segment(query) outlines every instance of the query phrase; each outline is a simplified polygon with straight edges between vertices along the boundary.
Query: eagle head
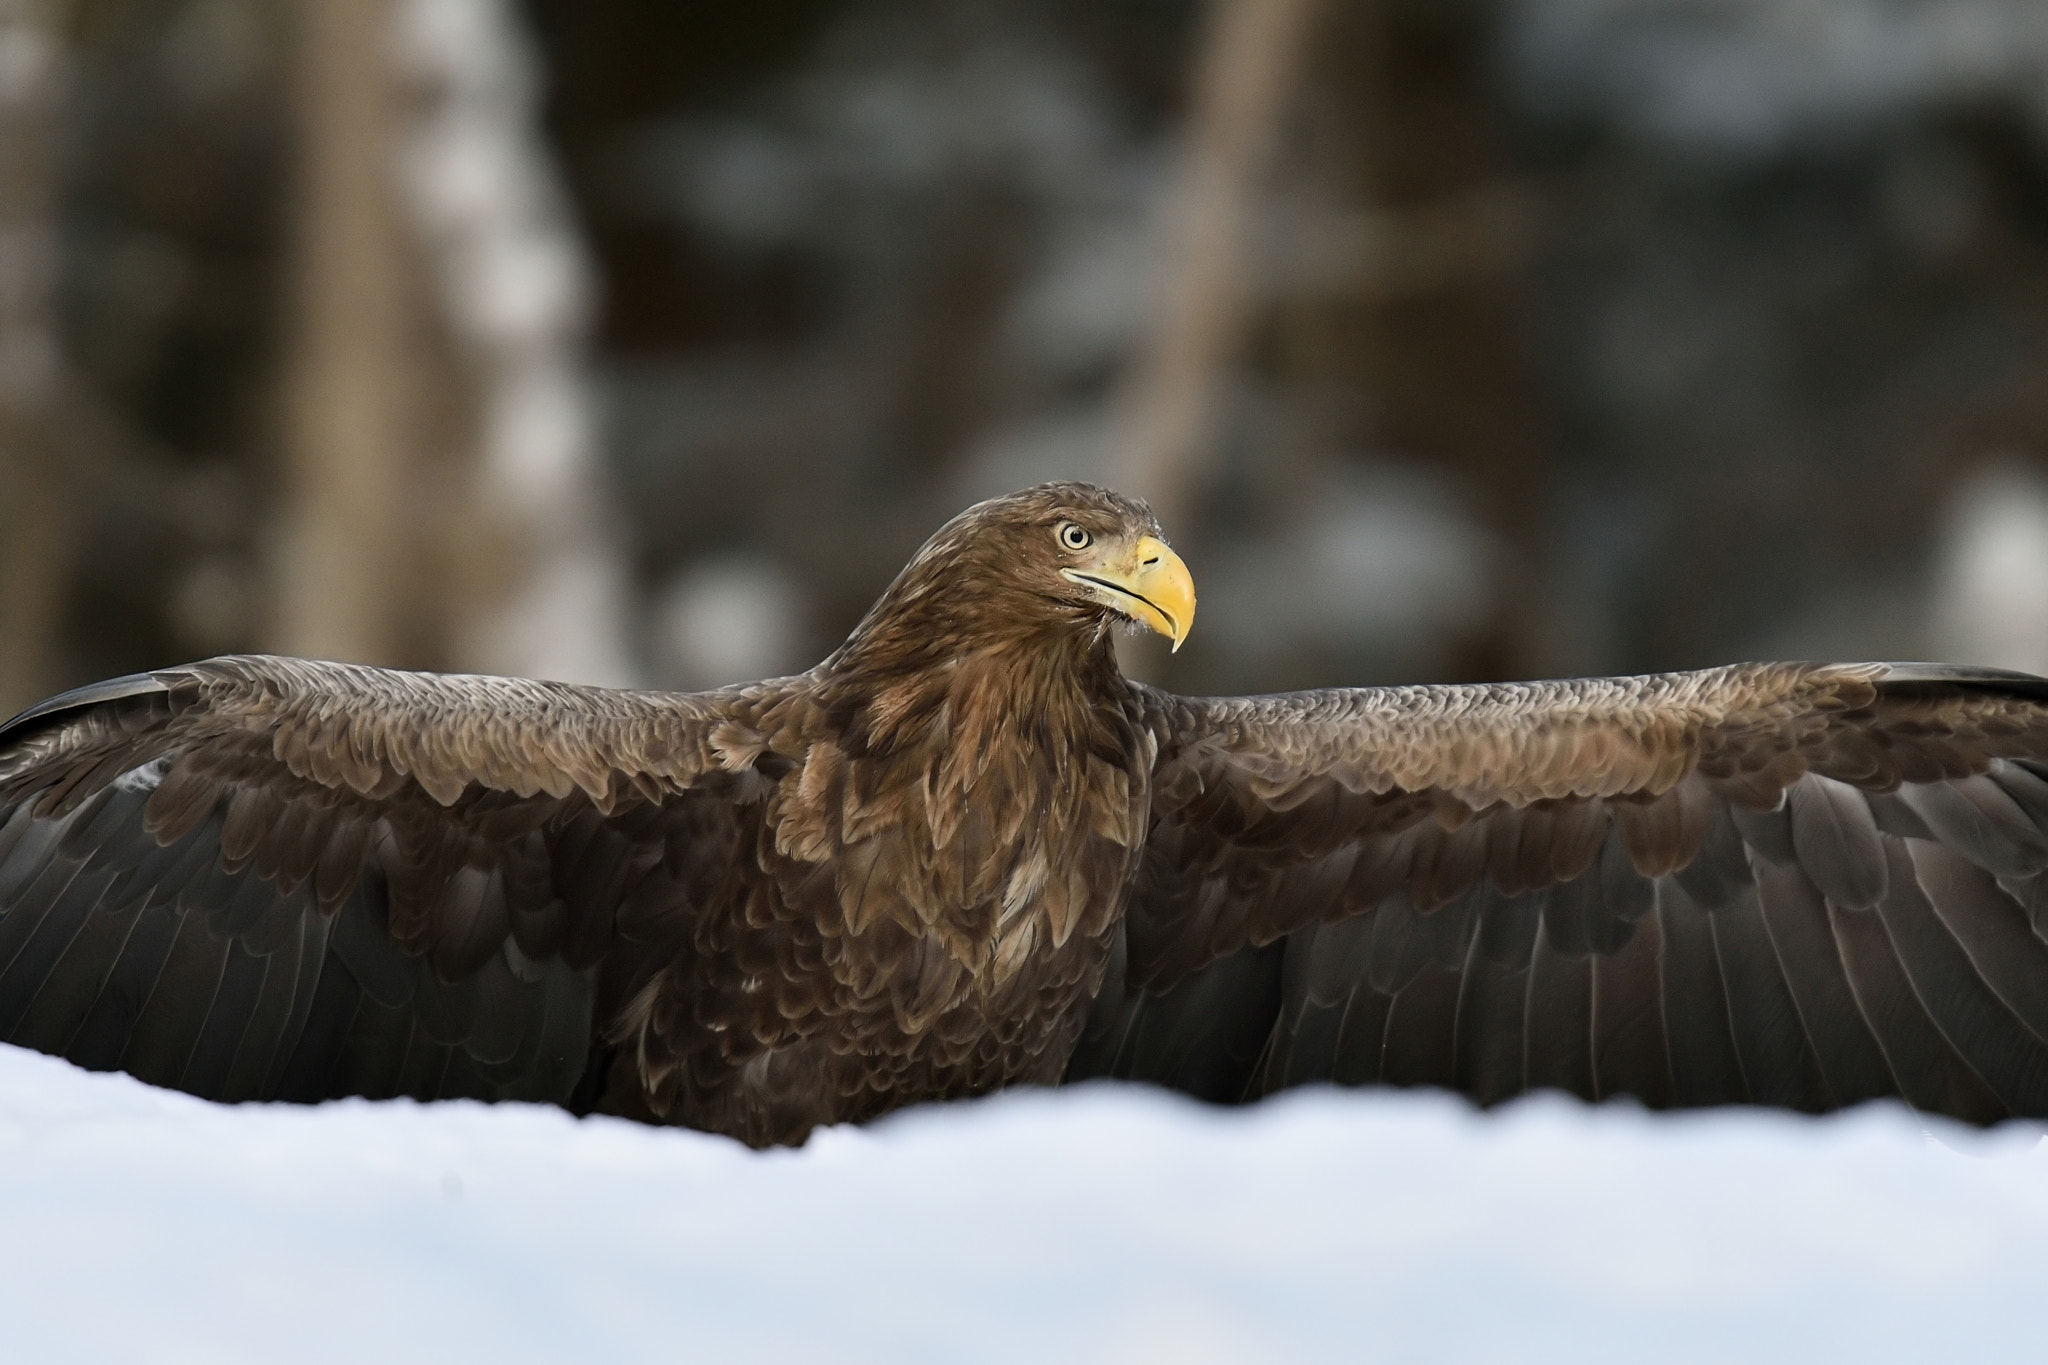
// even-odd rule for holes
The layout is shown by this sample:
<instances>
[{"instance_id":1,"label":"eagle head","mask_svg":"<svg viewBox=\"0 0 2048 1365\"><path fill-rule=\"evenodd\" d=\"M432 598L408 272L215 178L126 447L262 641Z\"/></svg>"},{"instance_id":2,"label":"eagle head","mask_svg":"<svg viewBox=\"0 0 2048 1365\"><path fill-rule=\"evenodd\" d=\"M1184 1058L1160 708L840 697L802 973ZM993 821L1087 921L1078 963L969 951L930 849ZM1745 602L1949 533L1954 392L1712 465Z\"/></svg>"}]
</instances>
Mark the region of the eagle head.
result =
<instances>
[{"instance_id":1,"label":"eagle head","mask_svg":"<svg viewBox=\"0 0 2048 1365\"><path fill-rule=\"evenodd\" d=\"M1156 519L1145 503L1088 483L1057 481L972 505L936 532L883 595L850 642L886 636L905 646L916 640L942 643L951 652L1004 637L1064 633L1098 637L1111 624L1129 622L1168 637L1178 649L1191 627L1195 606L1194 584L1185 564L1164 540Z\"/></svg>"}]
</instances>

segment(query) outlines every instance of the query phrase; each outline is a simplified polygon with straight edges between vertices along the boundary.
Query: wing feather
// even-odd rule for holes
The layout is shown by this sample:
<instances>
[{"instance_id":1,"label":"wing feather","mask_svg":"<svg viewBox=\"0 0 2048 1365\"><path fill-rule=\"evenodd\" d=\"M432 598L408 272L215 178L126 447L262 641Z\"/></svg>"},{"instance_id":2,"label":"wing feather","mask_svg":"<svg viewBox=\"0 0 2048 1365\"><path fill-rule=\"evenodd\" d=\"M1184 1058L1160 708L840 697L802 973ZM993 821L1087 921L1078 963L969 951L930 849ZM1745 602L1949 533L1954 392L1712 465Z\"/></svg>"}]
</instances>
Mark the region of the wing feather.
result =
<instances>
[{"instance_id":1,"label":"wing feather","mask_svg":"<svg viewBox=\"0 0 2048 1365\"><path fill-rule=\"evenodd\" d=\"M84 929L112 878L103 873L87 874L73 871L68 875L45 873L22 901L24 927L32 925L0 976L0 1028L15 1029L35 1002L52 969L62 960Z\"/></svg>"},{"instance_id":2,"label":"wing feather","mask_svg":"<svg viewBox=\"0 0 2048 1365\"><path fill-rule=\"evenodd\" d=\"M297 955L286 1007L273 1035L267 1038L245 1038L231 1074L255 1085L253 1092L244 1092L238 1087L230 1092L242 1098L286 1098L285 1081L311 1018L322 980L332 964L335 975L344 974L329 950L335 921L332 917L310 918L301 916L294 919L298 931L293 946ZM269 1044L261 1053L251 1047L251 1043Z\"/></svg>"},{"instance_id":3,"label":"wing feather","mask_svg":"<svg viewBox=\"0 0 2048 1365\"><path fill-rule=\"evenodd\" d=\"M1923 1007L1899 961L1881 917L1875 912L1843 911L1830 907L1829 915L1844 967L1861 1012L1883 1050L1901 1095L1916 1107L1987 1125L2009 1116L2008 1109L1955 1051Z\"/></svg>"},{"instance_id":4,"label":"wing feather","mask_svg":"<svg viewBox=\"0 0 2048 1365\"><path fill-rule=\"evenodd\" d=\"M1386 1023L1402 981L1400 967L1414 913L1403 901L1389 901L1368 917L1316 927L1314 946L1300 954L1306 975L1295 1012L1284 1085L1332 1075L1341 1064L1349 1073L1377 1081L1381 1075ZM1347 1022L1351 1049L1348 1055L1341 1050L1347 1039Z\"/></svg>"},{"instance_id":5,"label":"wing feather","mask_svg":"<svg viewBox=\"0 0 2048 1365\"><path fill-rule=\"evenodd\" d=\"M656 885L665 858L736 849L730 800L743 775L718 763L709 734L777 700L772 687L696 696L619 692L519 680L416 674L298 660L238 656L122 679L51 699L0 728L0 1037L215 1098L317 1099L347 1093L570 1099L599 1048L602 981L645 981L639 957L672 950L690 907L674 875ZM724 886L746 866L694 871ZM634 935L621 938L618 912L630 902Z\"/></svg>"},{"instance_id":6,"label":"wing feather","mask_svg":"<svg viewBox=\"0 0 2048 1365\"><path fill-rule=\"evenodd\" d=\"M1886 894L1887 862L1875 819L1860 790L1846 783L1811 772L1790 786L1787 804L1793 860L1807 870L1829 901L1850 909L1868 909Z\"/></svg>"},{"instance_id":7,"label":"wing feather","mask_svg":"<svg viewBox=\"0 0 2048 1365\"><path fill-rule=\"evenodd\" d=\"M2048 1047L2014 1018L1972 966L1965 951L1943 924L1914 874L1914 860L1902 843L1891 849L1895 887L1878 905L1878 912L1900 964L1925 1011L1963 1061L1988 1084L2009 1112L2016 1115L2048 1114Z\"/></svg>"},{"instance_id":8,"label":"wing feather","mask_svg":"<svg viewBox=\"0 0 2048 1365\"><path fill-rule=\"evenodd\" d=\"M181 1089L200 1094L222 1094L240 1042L260 1001L270 962L268 958L249 952L239 941L230 940L226 946L221 976L183 1072L176 1084Z\"/></svg>"},{"instance_id":9,"label":"wing feather","mask_svg":"<svg viewBox=\"0 0 2048 1365\"><path fill-rule=\"evenodd\" d=\"M55 965L33 989L3 996L10 1004L19 1001L19 1016L0 1019L7 1035L23 1046L54 1054L64 1054L102 993L141 911L141 904L129 902L122 908L105 908L88 916Z\"/></svg>"},{"instance_id":10,"label":"wing feather","mask_svg":"<svg viewBox=\"0 0 2048 1365\"><path fill-rule=\"evenodd\" d=\"M1835 1107L1763 918L1759 896L1754 887L1707 916L1723 983L1729 1026L1748 1098L1754 1103L1818 1113Z\"/></svg>"},{"instance_id":11,"label":"wing feather","mask_svg":"<svg viewBox=\"0 0 2048 1365\"><path fill-rule=\"evenodd\" d=\"M1524 1078L1527 1089L1557 1089L1588 1099L1597 1094L1592 1055L1592 965L1589 957L1568 955L1556 947L1556 939L1548 931L1537 935L1528 978L1524 1025Z\"/></svg>"},{"instance_id":12,"label":"wing feather","mask_svg":"<svg viewBox=\"0 0 2048 1365\"><path fill-rule=\"evenodd\" d=\"M1254 943L1285 942L1288 966L1271 1020L1260 1088L1316 1079L1434 1079L1490 1104L1539 1086L1660 1106L1753 1102L1814 1111L1890 1094L1974 1122L2048 1113L2048 680L1947 666L1781 664L1629 679L1330 691L1261 698L1185 699L1138 688L1159 740L1153 839L1132 896L1121 1010L1137 1024L1191 972ZM1359 1065L1345 1012L1383 999L1388 1020L1379 1070ZM1453 1005L1406 1004L1410 988L1437 989L1435 973L1457 986Z\"/></svg>"},{"instance_id":13,"label":"wing feather","mask_svg":"<svg viewBox=\"0 0 2048 1365\"><path fill-rule=\"evenodd\" d=\"M218 987L232 942L216 937L208 930L203 913L193 908L181 914L169 948L134 1021L130 1040L121 1053L120 1068L151 1084L175 1087L181 1081Z\"/></svg>"},{"instance_id":14,"label":"wing feather","mask_svg":"<svg viewBox=\"0 0 2048 1365\"><path fill-rule=\"evenodd\" d=\"M1758 904L1800 1019L1835 1105L1847 1105L1901 1092L1876 1038L1866 1024L1842 960L1826 901L1807 875L1795 866L1780 867L1760 860L1755 869Z\"/></svg>"},{"instance_id":15,"label":"wing feather","mask_svg":"<svg viewBox=\"0 0 2048 1365\"><path fill-rule=\"evenodd\" d=\"M1916 874L1931 907L1967 955L1972 970L1997 997L2000 1003L2038 1039L2048 1040L2048 946L2033 932L2025 909L1986 872L1940 845L1918 841L1908 844Z\"/></svg>"},{"instance_id":16,"label":"wing feather","mask_svg":"<svg viewBox=\"0 0 2048 1365\"><path fill-rule=\"evenodd\" d=\"M1524 1030L1529 968L1526 958L1518 964L1505 963L1485 953L1480 937L1475 935L1472 959L1466 967L1455 1024L1455 1068L1453 1086L1483 1105L1496 1104L1524 1091Z\"/></svg>"},{"instance_id":17,"label":"wing feather","mask_svg":"<svg viewBox=\"0 0 2048 1365\"><path fill-rule=\"evenodd\" d=\"M1673 1101L1670 1062L1660 1002L1661 929L1656 915L1645 916L1627 942L1616 953L1593 958L1593 1010L1591 1046L1595 1095L1600 1099L1625 1094L1652 1108L1668 1108Z\"/></svg>"},{"instance_id":18,"label":"wing feather","mask_svg":"<svg viewBox=\"0 0 2048 1365\"><path fill-rule=\"evenodd\" d=\"M1450 1086L1456 1076L1455 1025L1462 971L1430 962L1394 997L1377 1046L1379 1079L1384 1083L1399 1086ZM1340 1033L1339 1058L1347 1054L1346 1040ZM1340 1071L1333 1079L1343 1082L1349 1079Z\"/></svg>"},{"instance_id":19,"label":"wing feather","mask_svg":"<svg viewBox=\"0 0 2048 1365\"><path fill-rule=\"evenodd\" d=\"M1672 883L1658 888L1658 913L1664 948L1661 964L1665 1030L1671 1062L1675 1103L1687 1107L1744 1103L1750 1095L1732 1032L1726 986L1709 916Z\"/></svg>"}]
</instances>

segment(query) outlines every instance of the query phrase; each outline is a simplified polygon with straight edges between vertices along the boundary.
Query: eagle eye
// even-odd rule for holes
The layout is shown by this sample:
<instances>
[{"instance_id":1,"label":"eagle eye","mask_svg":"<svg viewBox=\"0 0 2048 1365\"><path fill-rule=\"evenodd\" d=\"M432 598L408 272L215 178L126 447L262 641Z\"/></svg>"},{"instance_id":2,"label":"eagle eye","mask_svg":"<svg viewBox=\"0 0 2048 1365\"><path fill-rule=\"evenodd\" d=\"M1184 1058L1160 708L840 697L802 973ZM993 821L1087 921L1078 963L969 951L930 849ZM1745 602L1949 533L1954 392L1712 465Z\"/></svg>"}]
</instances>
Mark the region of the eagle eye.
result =
<instances>
[{"instance_id":1,"label":"eagle eye","mask_svg":"<svg viewBox=\"0 0 2048 1365\"><path fill-rule=\"evenodd\" d=\"M1072 551L1086 550L1092 543L1093 537L1087 530L1072 522L1063 522L1057 527L1056 534L1059 543L1066 549Z\"/></svg>"}]
</instances>

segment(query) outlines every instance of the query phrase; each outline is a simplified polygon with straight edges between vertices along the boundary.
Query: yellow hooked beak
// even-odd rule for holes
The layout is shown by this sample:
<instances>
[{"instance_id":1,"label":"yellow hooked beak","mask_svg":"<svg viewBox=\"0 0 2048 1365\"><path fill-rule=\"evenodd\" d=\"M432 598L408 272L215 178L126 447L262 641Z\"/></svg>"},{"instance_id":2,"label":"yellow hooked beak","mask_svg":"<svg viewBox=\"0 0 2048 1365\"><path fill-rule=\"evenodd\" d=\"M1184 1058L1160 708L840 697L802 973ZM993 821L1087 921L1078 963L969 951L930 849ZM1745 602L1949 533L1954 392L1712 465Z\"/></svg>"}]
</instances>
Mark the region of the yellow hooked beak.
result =
<instances>
[{"instance_id":1,"label":"yellow hooked beak","mask_svg":"<svg viewBox=\"0 0 2048 1365\"><path fill-rule=\"evenodd\" d=\"M1171 639L1175 652L1185 640L1193 620L1196 602L1192 577L1181 558L1161 540L1147 535L1137 542L1125 562L1060 569L1063 576L1090 589L1096 599Z\"/></svg>"}]
</instances>

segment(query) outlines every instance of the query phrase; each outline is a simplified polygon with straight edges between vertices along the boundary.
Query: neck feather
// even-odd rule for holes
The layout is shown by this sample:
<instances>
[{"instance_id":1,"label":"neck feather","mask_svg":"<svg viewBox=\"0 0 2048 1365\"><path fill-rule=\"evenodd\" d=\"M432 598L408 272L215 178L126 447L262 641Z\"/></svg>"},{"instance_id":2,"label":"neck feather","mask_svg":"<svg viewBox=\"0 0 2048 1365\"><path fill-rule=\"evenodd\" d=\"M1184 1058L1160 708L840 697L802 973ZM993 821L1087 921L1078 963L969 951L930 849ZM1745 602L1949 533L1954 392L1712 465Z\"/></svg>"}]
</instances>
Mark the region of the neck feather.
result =
<instances>
[{"instance_id":1,"label":"neck feather","mask_svg":"<svg viewBox=\"0 0 2048 1365\"><path fill-rule=\"evenodd\" d=\"M989 630L984 617L973 631L947 630L944 623L908 616L865 621L843 647L821 665L821 692L849 738L860 736L870 752L889 752L930 737L938 726L957 744L975 733L1088 733L1090 712L1120 696L1124 686L1107 630L1085 622L1041 619L1034 626Z\"/></svg>"}]
</instances>

